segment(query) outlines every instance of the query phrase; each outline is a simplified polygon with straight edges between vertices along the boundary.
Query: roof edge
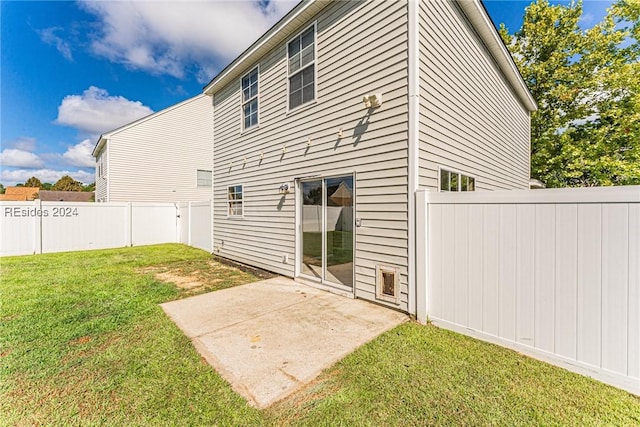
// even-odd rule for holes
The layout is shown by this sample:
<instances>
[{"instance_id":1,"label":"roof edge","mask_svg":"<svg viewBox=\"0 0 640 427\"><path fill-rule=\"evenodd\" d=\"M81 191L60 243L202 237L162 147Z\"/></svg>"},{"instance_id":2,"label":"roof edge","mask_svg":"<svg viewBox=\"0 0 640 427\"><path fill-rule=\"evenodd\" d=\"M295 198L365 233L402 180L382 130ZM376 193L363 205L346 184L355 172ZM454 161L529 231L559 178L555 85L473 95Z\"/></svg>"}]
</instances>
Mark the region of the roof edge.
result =
<instances>
[{"instance_id":1,"label":"roof edge","mask_svg":"<svg viewBox=\"0 0 640 427\"><path fill-rule=\"evenodd\" d=\"M495 27L484 6L480 0L458 0L457 2L487 47L497 63L499 67L527 109L532 112L537 110L537 105L525 83L511 55L495 28Z\"/></svg>"},{"instance_id":2,"label":"roof edge","mask_svg":"<svg viewBox=\"0 0 640 427\"><path fill-rule=\"evenodd\" d=\"M116 133L123 131L133 126L177 108L181 107L181 106L206 96L200 92L200 94L179 102L163 109L128 123L105 133L101 134L96 143L92 152L92 156L96 157L97 154L104 145L108 139L110 137Z\"/></svg>"},{"instance_id":3,"label":"roof edge","mask_svg":"<svg viewBox=\"0 0 640 427\"><path fill-rule=\"evenodd\" d=\"M224 80L226 76L233 72L236 68L242 64L246 58L260 51L263 46L268 42L275 33L286 27L305 11L308 7L317 2L317 0L301 0L296 6L277 22L259 38L229 64L208 83L203 89L203 94L211 96L213 93L213 89L219 81Z\"/></svg>"}]
</instances>

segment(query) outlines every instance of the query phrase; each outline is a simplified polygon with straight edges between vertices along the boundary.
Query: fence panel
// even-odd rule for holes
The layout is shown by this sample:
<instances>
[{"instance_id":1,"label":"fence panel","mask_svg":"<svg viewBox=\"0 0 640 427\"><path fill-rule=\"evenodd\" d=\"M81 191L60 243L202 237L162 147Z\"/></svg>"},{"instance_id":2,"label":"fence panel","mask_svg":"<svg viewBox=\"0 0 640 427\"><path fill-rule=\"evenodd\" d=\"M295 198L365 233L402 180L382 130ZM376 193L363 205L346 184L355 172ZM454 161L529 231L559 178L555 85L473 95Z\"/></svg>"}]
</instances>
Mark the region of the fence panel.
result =
<instances>
[{"instance_id":1,"label":"fence panel","mask_svg":"<svg viewBox=\"0 0 640 427\"><path fill-rule=\"evenodd\" d=\"M91 203L41 202L42 208L46 215L42 215L42 252L47 253L79 250L76 248L88 249L103 249L127 246L128 242L127 232L126 203L111 203L107 205Z\"/></svg>"},{"instance_id":2,"label":"fence panel","mask_svg":"<svg viewBox=\"0 0 640 427\"><path fill-rule=\"evenodd\" d=\"M2 210L0 232L0 255L5 256L31 254L36 253L36 247L40 248L40 217L42 214L41 205L34 203L2 201L0 204Z\"/></svg>"},{"instance_id":3,"label":"fence panel","mask_svg":"<svg viewBox=\"0 0 640 427\"><path fill-rule=\"evenodd\" d=\"M418 251L428 267L418 278L418 296L427 300L417 302L427 310L418 314L421 321L429 319L444 327L504 345L640 394L640 186L610 188L483 192L463 194L417 192L419 214L427 228L426 242L418 242Z\"/></svg>"},{"instance_id":4,"label":"fence panel","mask_svg":"<svg viewBox=\"0 0 640 427\"><path fill-rule=\"evenodd\" d=\"M135 245L143 245L180 242L193 245L211 252L211 202L194 202L189 215L189 204L157 203L92 203L42 202L37 200L32 202L16 202L0 201L0 256L25 255L29 254L114 248ZM178 218L180 212L184 213Z\"/></svg>"}]
</instances>

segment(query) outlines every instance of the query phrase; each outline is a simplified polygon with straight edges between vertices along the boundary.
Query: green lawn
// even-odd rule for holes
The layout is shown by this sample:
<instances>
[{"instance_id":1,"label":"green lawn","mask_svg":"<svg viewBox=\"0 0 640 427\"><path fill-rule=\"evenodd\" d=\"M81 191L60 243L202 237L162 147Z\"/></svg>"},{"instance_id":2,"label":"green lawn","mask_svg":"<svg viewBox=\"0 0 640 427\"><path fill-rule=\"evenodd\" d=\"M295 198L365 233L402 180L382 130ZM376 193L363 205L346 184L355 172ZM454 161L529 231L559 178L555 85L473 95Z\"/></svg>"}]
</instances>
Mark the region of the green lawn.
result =
<instances>
[{"instance_id":1,"label":"green lawn","mask_svg":"<svg viewBox=\"0 0 640 427\"><path fill-rule=\"evenodd\" d=\"M0 425L244 425L428 425L640 425L640 398L496 346L436 328L410 323L394 329L353 353L320 376L313 384L264 412L251 408L200 357L185 337L164 314L157 304L189 295L257 280L249 274L212 262L207 253L180 245L158 246L6 258L1 258L0 311ZM211 280L203 288L182 289L154 278L155 272L180 271L188 275L203 270Z\"/></svg>"},{"instance_id":2,"label":"green lawn","mask_svg":"<svg viewBox=\"0 0 640 427\"><path fill-rule=\"evenodd\" d=\"M353 232L349 231L336 231L327 232L327 240L326 244L328 249L327 264L329 266L352 262L353 260ZM315 265L321 261L322 257L322 232L303 232L303 252L305 256L311 264Z\"/></svg>"}]
</instances>

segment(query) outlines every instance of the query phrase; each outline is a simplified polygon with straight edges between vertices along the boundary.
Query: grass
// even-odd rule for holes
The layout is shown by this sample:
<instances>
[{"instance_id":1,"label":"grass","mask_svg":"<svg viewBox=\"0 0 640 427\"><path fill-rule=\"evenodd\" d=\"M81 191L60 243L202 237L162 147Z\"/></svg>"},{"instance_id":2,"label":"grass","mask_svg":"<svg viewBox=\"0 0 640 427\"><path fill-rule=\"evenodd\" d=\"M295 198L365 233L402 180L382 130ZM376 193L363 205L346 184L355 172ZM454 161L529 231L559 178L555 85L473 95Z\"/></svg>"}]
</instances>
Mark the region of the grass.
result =
<instances>
[{"instance_id":1,"label":"grass","mask_svg":"<svg viewBox=\"0 0 640 427\"><path fill-rule=\"evenodd\" d=\"M193 294L257 280L255 276L214 262L202 251L178 245L156 246L7 258L1 259L0 312L0 425L381 425L640 425L640 399L621 390L520 355L512 351L437 328L407 323L379 337L324 372L315 382L289 398L262 412L250 407L199 356L189 341L161 311L157 304ZM207 284L199 287L181 287L156 279L157 273L168 273L199 277Z\"/></svg>"},{"instance_id":2,"label":"grass","mask_svg":"<svg viewBox=\"0 0 640 427\"><path fill-rule=\"evenodd\" d=\"M157 304L183 296L175 285L156 280L151 273L141 274L136 271L149 266L206 262L211 258L203 251L176 245L3 258L0 315L0 425L91 425L98 424L121 425L258 425L262 423L262 414L245 403L200 357L187 339L164 314ZM237 284L253 281L254 277L234 269L227 273L226 279Z\"/></svg>"},{"instance_id":3,"label":"grass","mask_svg":"<svg viewBox=\"0 0 640 427\"><path fill-rule=\"evenodd\" d=\"M353 232L349 231L336 231L327 232L327 246L328 250L327 265L329 266L352 262L353 260ZM318 232L303 232L303 251L305 256L309 258L311 263L318 262L322 259L322 233Z\"/></svg>"}]
</instances>

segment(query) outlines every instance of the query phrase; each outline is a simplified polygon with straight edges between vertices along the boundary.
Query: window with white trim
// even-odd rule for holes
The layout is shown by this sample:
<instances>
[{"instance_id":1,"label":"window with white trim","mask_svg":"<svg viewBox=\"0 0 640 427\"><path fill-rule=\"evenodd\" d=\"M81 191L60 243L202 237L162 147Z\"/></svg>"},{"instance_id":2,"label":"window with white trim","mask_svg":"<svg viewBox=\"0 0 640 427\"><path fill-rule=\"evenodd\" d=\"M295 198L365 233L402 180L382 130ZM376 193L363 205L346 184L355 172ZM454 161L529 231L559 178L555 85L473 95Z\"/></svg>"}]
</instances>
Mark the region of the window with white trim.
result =
<instances>
[{"instance_id":1,"label":"window with white trim","mask_svg":"<svg viewBox=\"0 0 640 427\"><path fill-rule=\"evenodd\" d=\"M200 187L211 187L212 185L212 171L208 170L197 170L197 186Z\"/></svg>"},{"instance_id":2,"label":"window with white trim","mask_svg":"<svg viewBox=\"0 0 640 427\"><path fill-rule=\"evenodd\" d=\"M290 110L309 102L315 99L315 29L315 23L290 40L287 46L288 56L289 103Z\"/></svg>"},{"instance_id":3,"label":"window with white trim","mask_svg":"<svg viewBox=\"0 0 640 427\"><path fill-rule=\"evenodd\" d=\"M242 100L243 122L243 129L247 129L258 124L258 84L259 72L258 67L256 67L242 78Z\"/></svg>"},{"instance_id":4,"label":"window with white trim","mask_svg":"<svg viewBox=\"0 0 640 427\"><path fill-rule=\"evenodd\" d=\"M228 217L243 217L243 185L236 185L234 186L228 186L228 198L227 202L228 208Z\"/></svg>"},{"instance_id":5,"label":"window with white trim","mask_svg":"<svg viewBox=\"0 0 640 427\"><path fill-rule=\"evenodd\" d=\"M455 192L468 191L475 191L475 178L458 172L440 168L440 176L439 178L440 182L439 187L440 191L451 191Z\"/></svg>"},{"instance_id":6,"label":"window with white trim","mask_svg":"<svg viewBox=\"0 0 640 427\"><path fill-rule=\"evenodd\" d=\"M105 175L105 158L106 154L103 150L98 157L97 165L98 167L98 177L102 179Z\"/></svg>"}]
</instances>

